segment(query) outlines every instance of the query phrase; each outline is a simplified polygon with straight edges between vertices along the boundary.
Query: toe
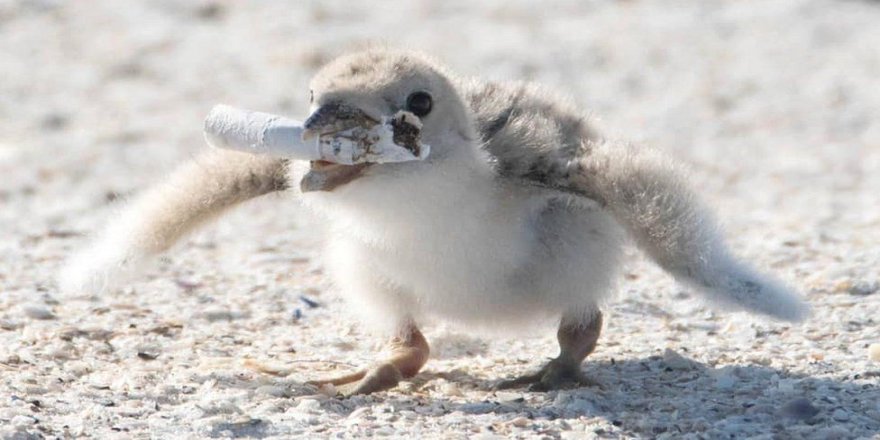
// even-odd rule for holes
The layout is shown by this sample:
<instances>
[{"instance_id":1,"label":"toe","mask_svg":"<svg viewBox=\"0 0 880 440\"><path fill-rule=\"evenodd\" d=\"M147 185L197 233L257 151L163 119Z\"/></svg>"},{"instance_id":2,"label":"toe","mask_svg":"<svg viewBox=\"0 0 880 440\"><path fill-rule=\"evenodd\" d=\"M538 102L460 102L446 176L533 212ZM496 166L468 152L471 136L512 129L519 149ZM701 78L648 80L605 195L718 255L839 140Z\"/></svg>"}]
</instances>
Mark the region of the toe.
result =
<instances>
[{"instance_id":1,"label":"toe","mask_svg":"<svg viewBox=\"0 0 880 440\"><path fill-rule=\"evenodd\" d=\"M536 373L523 376L510 380L506 380L495 385L494 389L498 390L528 386L528 391L543 392L559 389L572 388L597 385L594 381L585 376L580 370L580 366L576 364L563 363L557 360L553 360Z\"/></svg>"},{"instance_id":2,"label":"toe","mask_svg":"<svg viewBox=\"0 0 880 440\"><path fill-rule=\"evenodd\" d=\"M522 376L514 379L502 380L495 384L492 388L494 390L504 390L522 387L533 383L537 380L530 376Z\"/></svg>"},{"instance_id":3,"label":"toe","mask_svg":"<svg viewBox=\"0 0 880 440\"><path fill-rule=\"evenodd\" d=\"M306 384L321 387L328 384L336 386L340 386L360 381L369 372L365 370L362 370L357 372L331 378L307 381Z\"/></svg>"},{"instance_id":4,"label":"toe","mask_svg":"<svg viewBox=\"0 0 880 440\"><path fill-rule=\"evenodd\" d=\"M529 386L529 391L538 392L545 392L554 390L575 388L580 385L579 381L575 378L568 376L551 375L547 374L538 381Z\"/></svg>"},{"instance_id":5,"label":"toe","mask_svg":"<svg viewBox=\"0 0 880 440\"><path fill-rule=\"evenodd\" d=\"M542 369L534 373L528 374L511 379L502 380L493 386L493 390L503 390L522 387L533 384L540 381L545 374L545 368Z\"/></svg>"},{"instance_id":6,"label":"toe","mask_svg":"<svg viewBox=\"0 0 880 440\"><path fill-rule=\"evenodd\" d=\"M558 370L550 369L541 379L529 388L533 391L548 391L560 389L566 389L583 387L597 385L594 381L590 379L579 370Z\"/></svg>"},{"instance_id":7,"label":"toe","mask_svg":"<svg viewBox=\"0 0 880 440\"><path fill-rule=\"evenodd\" d=\"M354 395L369 394L390 389L398 385L403 378L401 372L393 364L387 363L378 366L368 371L364 377L359 381L344 385L338 388L339 393L345 397L349 397Z\"/></svg>"}]
</instances>

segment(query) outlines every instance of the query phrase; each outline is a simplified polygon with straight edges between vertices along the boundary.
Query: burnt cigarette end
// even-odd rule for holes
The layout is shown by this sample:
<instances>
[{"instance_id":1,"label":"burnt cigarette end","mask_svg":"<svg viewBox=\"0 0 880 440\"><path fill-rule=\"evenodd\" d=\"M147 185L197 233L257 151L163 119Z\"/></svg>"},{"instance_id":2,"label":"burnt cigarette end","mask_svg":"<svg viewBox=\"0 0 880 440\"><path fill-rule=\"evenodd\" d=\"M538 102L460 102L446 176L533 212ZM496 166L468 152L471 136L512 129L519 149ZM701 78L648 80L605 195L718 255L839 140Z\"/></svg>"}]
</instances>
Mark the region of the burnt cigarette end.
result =
<instances>
[{"instance_id":1,"label":"burnt cigarette end","mask_svg":"<svg viewBox=\"0 0 880 440\"><path fill-rule=\"evenodd\" d=\"M421 124L417 117L407 112L398 112L390 121L392 132L392 139L393 143L405 148L413 153L417 157L421 157L420 143Z\"/></svg>"}]
</instances>

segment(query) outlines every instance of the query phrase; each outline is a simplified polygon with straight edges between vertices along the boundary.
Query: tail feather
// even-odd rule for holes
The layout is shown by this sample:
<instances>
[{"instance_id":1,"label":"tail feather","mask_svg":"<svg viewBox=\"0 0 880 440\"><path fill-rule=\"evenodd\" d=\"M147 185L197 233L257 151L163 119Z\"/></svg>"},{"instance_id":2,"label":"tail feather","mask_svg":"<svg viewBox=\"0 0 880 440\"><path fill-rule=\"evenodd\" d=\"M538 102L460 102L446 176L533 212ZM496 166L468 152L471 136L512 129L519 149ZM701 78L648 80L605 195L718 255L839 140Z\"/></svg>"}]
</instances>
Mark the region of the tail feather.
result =
<instances>
[{"instance_id":1,"label":"tail feather","mask_svg":"<svg viewBox=\"0 0 880 440\"><path fill-rule=\"evenodd\" d=\"M227 151L213 150L176 170L165 182L152 188L123 207L120 211L86 248L68 260L59 277L59 285L65 293L98 293L123 281L153 257L167 250L184 236L229 208L249 199L286 188L286 163L282 160Z\"/></svg>"},{"instance_id":2,"label":"tail feather","mask_svg":"<svg viewBox=\"0 0 880 440\"><path fill-rule=\"evenodd\" d=\"M800 321L808 315L809 309L801 299L781 282L759 273L733 257L725 245L712 215L702 204L694 192L686 184L680 173L672 163L650 150L638 149L622 143L602 142L589 145L589 153L579 160L570 163L561 183L603 203L634 239L637 245L660 266L681 282L695 287L716 302L790 321Z\"/></svg>"}]
</instances>

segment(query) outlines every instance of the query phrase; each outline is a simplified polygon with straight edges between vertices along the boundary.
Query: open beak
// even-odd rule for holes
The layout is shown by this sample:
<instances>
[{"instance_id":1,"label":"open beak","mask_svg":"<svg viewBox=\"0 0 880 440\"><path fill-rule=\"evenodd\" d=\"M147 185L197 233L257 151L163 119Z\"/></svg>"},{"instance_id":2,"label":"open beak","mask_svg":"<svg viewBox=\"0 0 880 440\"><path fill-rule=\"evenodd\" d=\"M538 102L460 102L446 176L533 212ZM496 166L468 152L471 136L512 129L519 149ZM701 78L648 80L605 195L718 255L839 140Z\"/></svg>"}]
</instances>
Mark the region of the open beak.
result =
<instances>
[{"instance_id":1,"label":"open beak","mask_svg":"<svg viewBox=\"0 0 880 440\"><path fill-rule=\"evenodd\" d=\"M342 103L329 103L319 107L309 116L303 124L304 129L303 136L304 140L327 135L331 136L335 133L357 127L368 129L380 123L358 108ZM312 161L310 170L303 178L300 184L301 192L321 191L330 191L354 180L362 174L370 164L366 163L351 165L338 164L325 161Z\"/></svg>"}]
</instances>

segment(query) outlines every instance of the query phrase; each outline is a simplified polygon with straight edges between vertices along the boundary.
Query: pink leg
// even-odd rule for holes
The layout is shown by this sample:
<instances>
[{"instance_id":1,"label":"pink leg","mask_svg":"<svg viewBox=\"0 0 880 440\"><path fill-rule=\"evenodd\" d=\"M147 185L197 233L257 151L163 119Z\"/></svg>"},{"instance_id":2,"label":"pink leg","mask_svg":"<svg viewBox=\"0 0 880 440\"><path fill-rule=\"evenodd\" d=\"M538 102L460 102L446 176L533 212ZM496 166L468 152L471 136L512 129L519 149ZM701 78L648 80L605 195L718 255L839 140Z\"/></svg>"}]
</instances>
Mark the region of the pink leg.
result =
<instances>
[{"instance_id":1,"label":"pink leg","mask_svg":"<svg viewBox=\"0 0 880 440\"><path fill-rule=\"evenodd\" d=\"M329 379L308 382L314 385L332 384L339 387L339 392L345 396L360 394L368 394L393 388L404 378L409 378L415 376L426 362L429 355L429 347L427 341L417 327L410 325L405 330L401 336L392 338L389 344L391 351L390 358L373 367L343 376Z\"/></svg>"},{"instance_id":2,"label":"pink leg","mask_svg":"<svg viewBox=\"0 0 880 440\"><path fill-rule=\"evenodd\" d=\"M565 320L561 323L557 333L557 337L560 348L560 354L535 373L524 375L513 379L500 382L495 388L499 389L517 388L528 385L530 390L539 391L544 391L571 386L590 386L596 384L581 372L580 367L583 360L595 349L602 327L602 312L596 312L593 316L592 320L586 323L570 323Z\"/></svg>"}]
</instances>

